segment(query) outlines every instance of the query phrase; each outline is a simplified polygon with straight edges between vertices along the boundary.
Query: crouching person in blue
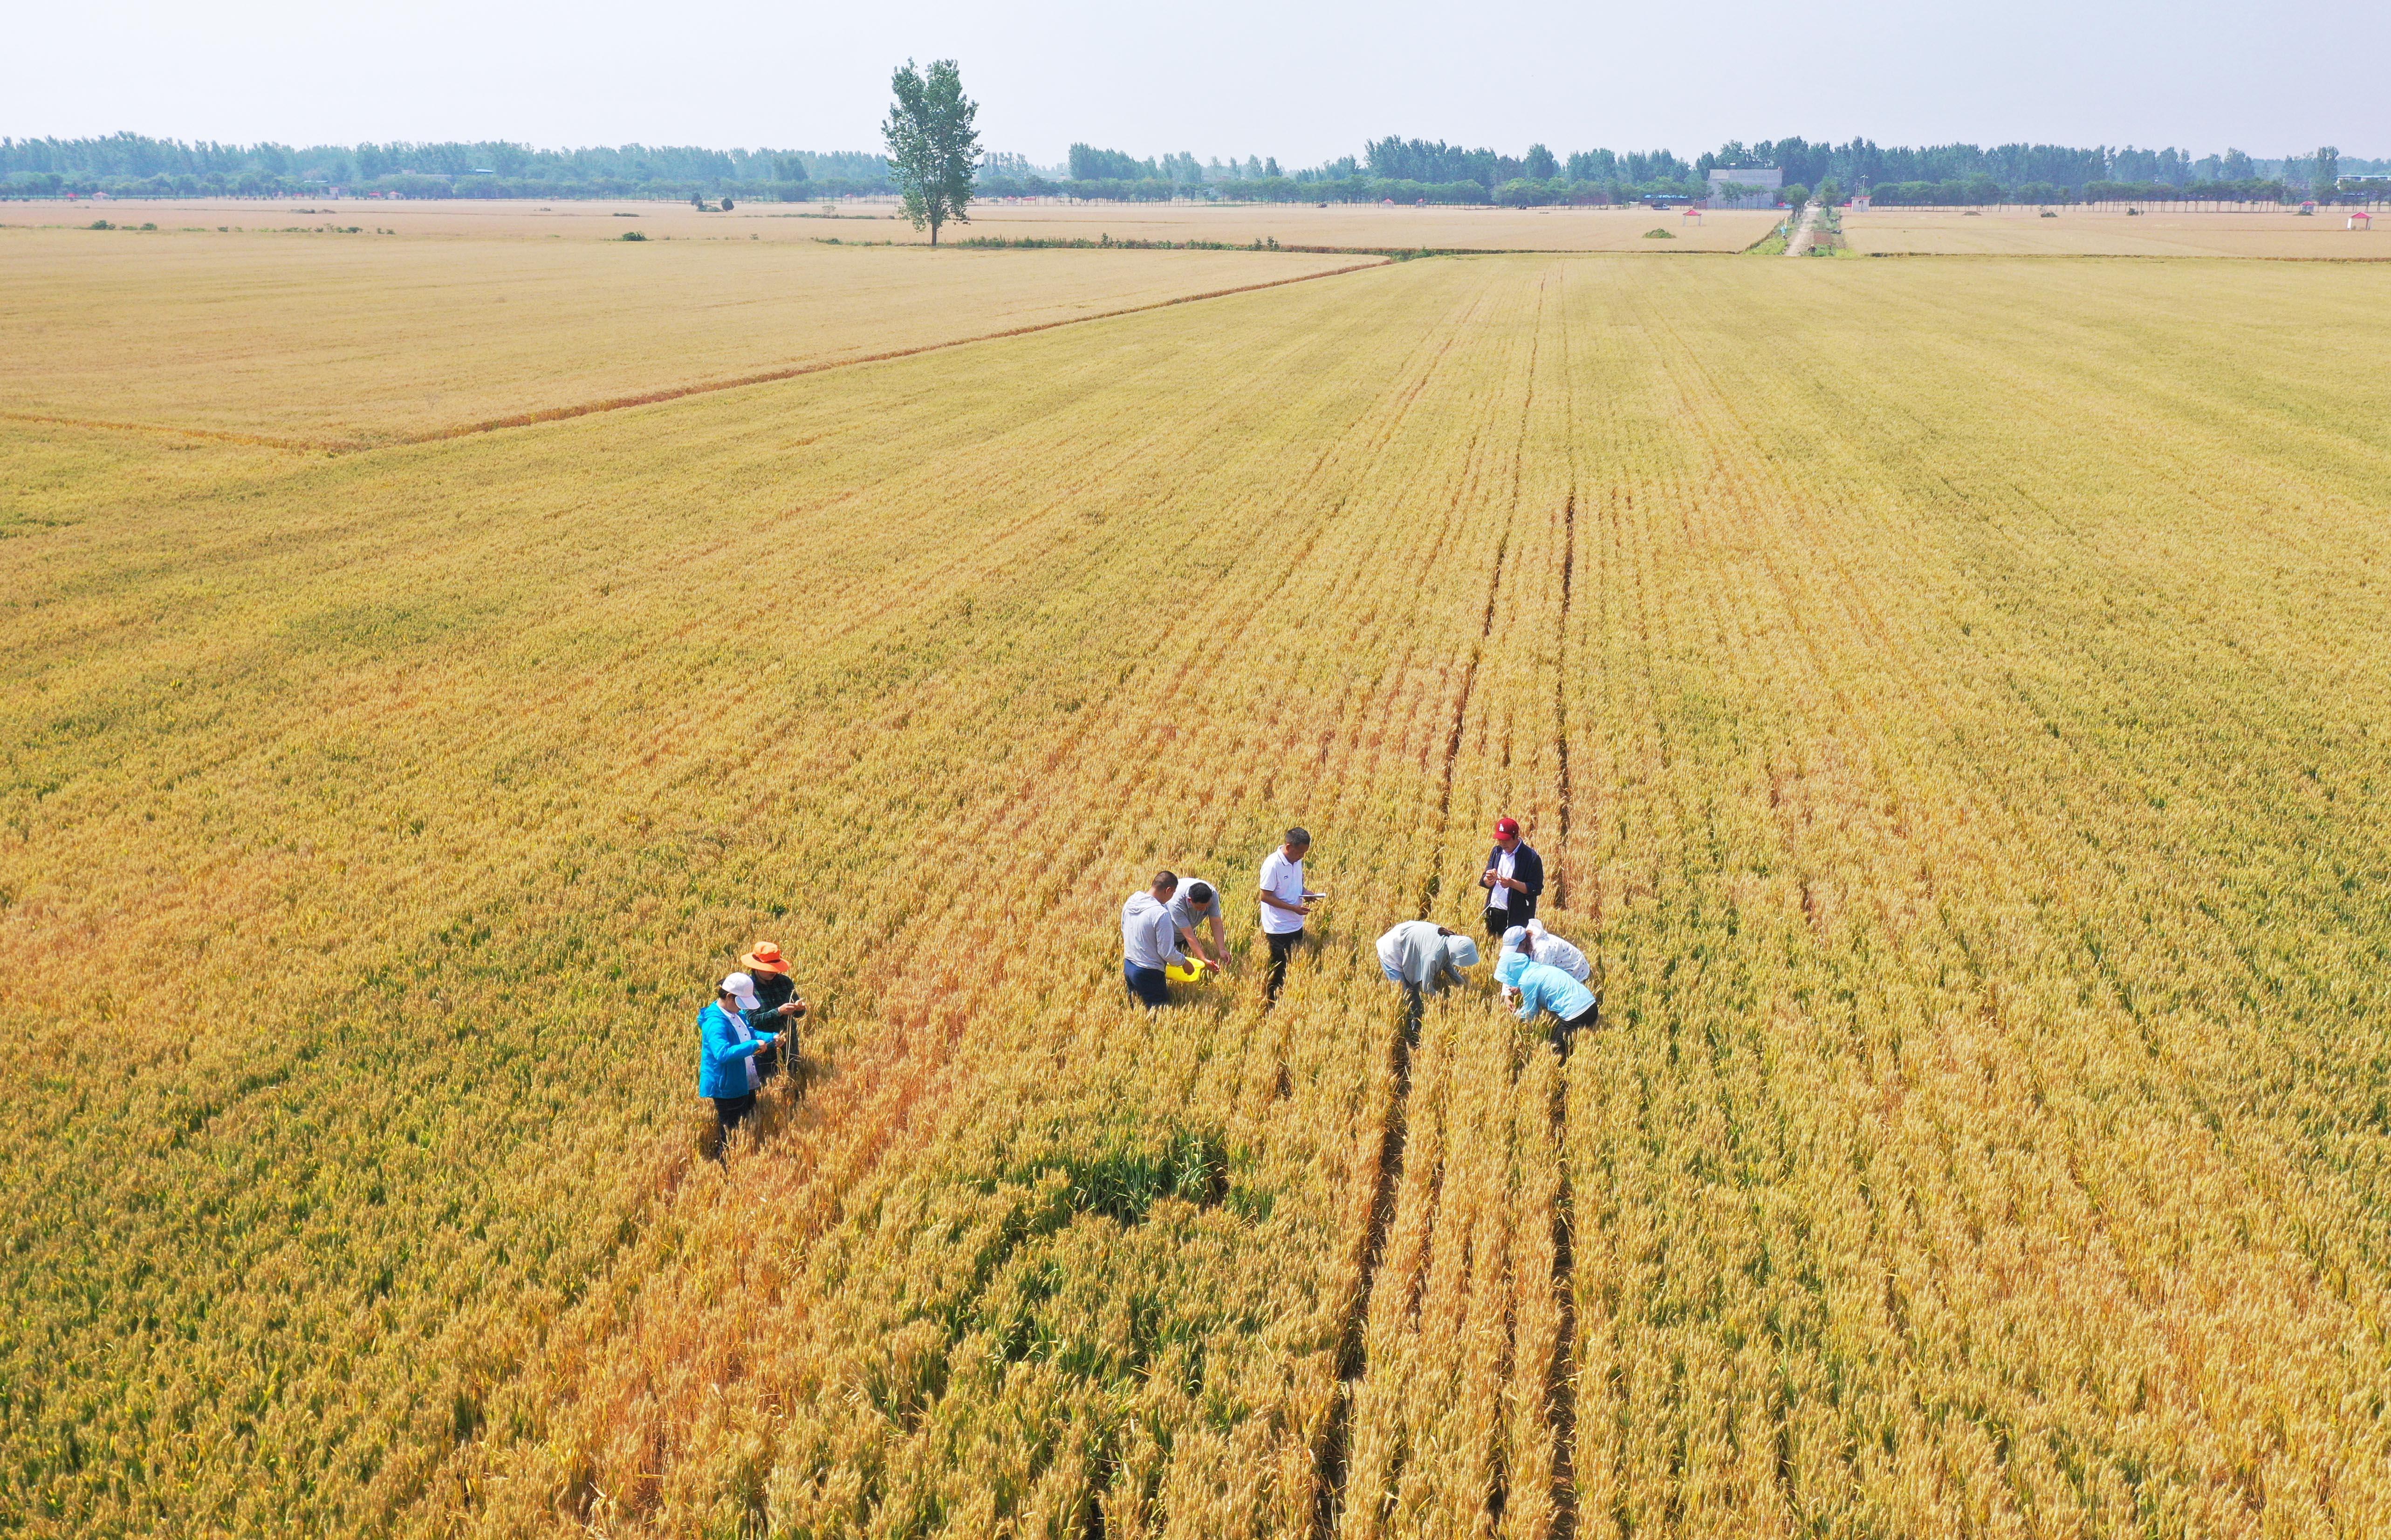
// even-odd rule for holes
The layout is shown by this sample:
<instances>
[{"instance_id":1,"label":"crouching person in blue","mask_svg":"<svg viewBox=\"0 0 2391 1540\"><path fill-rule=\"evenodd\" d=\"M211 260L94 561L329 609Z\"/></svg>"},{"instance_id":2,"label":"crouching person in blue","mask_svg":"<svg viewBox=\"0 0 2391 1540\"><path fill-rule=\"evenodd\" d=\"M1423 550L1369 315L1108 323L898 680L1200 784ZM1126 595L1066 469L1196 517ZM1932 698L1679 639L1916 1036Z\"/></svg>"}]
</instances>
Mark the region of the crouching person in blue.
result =
<instances>
[{"instance_id":1,"label":"crouching person in blue","mask_svg":"<svg viewBox=\"0 0 2391 1540\"><path fill-rule=\"evenodd\" d=\"M1598 1025L1598 996L1558 966L1534 961L1525 951L1508 951L1502 955L1495 973L1507 996L1518 1001L1518 1019L1530 1024L1547 1013L1555 1019L1550 1037L1557 1051L1566 1057L1574 1032Z\"/></svg>"},{"instance_id":2,"label":"crouching person in blue","mask_svg":"<svg viewBox=\"0 0 2391 1540\"><path fill-rule=\"evenodd\" d=\"M757 1030L758 1022L784 1020L793 1011L787 1004L772 1011L763 1008L748 974L735 972L720 981L715 1001L701 1011L698 1021L700 1036L699 1094L713 1101L721 1129L714 1158L726 1158L729 1135L753 1112L760 1081L755 1057L758 1051L778 1042L779 1032Z\"/></svg>"}]
</instances>

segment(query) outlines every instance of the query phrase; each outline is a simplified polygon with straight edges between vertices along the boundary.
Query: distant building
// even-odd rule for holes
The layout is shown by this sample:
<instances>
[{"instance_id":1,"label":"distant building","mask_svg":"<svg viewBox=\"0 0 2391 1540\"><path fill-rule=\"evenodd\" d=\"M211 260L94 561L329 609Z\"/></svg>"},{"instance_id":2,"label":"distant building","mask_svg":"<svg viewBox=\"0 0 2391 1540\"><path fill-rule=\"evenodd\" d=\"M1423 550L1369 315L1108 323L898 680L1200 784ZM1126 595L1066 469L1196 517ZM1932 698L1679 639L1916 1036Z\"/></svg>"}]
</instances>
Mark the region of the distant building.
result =
<instances>
[{"instance_id":1,"label":"distant building","mask_svg":"<svg viewBox=\"0 0 2391 1540\"><path fill-rule=\"evenodd\" d=\"M1778 191L1783 186L1782 169L1773 168L1724 168L1712 170L1708 175L1709 187L1708 206L1712 208L1767 208L1776 205Z\"/></svg>"}]
</instances>

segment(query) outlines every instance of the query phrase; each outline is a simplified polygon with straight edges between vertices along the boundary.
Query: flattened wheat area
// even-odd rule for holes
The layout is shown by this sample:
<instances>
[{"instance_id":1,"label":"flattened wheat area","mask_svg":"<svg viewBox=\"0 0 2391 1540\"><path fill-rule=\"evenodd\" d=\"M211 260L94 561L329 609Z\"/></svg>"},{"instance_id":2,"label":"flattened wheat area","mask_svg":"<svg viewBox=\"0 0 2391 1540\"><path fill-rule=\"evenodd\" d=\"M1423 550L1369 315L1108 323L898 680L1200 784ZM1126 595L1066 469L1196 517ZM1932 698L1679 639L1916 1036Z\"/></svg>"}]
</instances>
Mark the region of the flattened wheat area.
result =
<instances>
[{"instance_id":1,"label":"flattened wheat area","mask_svg":"<svg viewBox=\"0 0 2391 1540\"><path fill-rule=\"evenodd\" d=\"M2391 1528L2391 265L1995 255L1797 263L1719 252L1321 259L1218 252L426 243L357 256L274 235L0 231L16 366L0 392L0 1530L38 1535L2358 1535ZM1541 923L1584 954L1599 1011L1569 1033L1506 1001L1483 913L1499 817L1542 857ZM700 1012L774 943L807 1009L732 1132L696 1083ZM1149 1011L1124 985L1123 905L1164 870L1219 889L1226 961ZM1484 949L1415 1007L1381 964L1380 937L1425 918ZM1310 912L1273 999L1257 872L1302 827ZM351 319L351 290L481 326Z\"/></svg>"}]
</instances>

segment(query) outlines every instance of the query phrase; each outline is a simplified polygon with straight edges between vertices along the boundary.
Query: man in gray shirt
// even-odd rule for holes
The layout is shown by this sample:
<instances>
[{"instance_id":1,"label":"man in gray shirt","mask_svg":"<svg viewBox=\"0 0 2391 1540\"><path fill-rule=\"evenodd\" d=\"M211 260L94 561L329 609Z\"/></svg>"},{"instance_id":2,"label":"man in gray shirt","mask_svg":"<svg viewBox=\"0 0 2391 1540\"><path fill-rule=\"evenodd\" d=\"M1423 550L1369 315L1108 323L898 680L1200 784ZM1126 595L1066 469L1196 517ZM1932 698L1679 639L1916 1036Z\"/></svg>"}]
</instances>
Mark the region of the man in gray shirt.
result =
<instances>
[{"instance_id":1,"label":"man in gray shirt","mask_svg":"<svg viewBox=\"0 0 2391 1540\"><path fill-rule=\"evenodd\" d=\"M1229 962L1220 895L1214 885L1199 880L1182 883L1168 908L1186 953L1225 971ZM1209 928L1210 945L1207 947L1196 932L1200 924Z\"/></svg>"}]
</instances>

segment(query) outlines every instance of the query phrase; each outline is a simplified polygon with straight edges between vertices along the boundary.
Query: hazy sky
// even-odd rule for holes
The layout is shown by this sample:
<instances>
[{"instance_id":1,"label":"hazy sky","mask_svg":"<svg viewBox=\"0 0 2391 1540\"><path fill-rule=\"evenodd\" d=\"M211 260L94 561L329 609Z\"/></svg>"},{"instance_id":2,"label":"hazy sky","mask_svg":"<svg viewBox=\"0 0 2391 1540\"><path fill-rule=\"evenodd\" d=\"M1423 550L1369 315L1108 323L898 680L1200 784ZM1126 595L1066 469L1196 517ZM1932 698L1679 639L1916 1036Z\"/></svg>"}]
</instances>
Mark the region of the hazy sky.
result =
<instances>
[{"instance_id":1,"label":"hazy sky","mask_svg":"<svg viewBox=\"0 0 2391 1540\"><path fill-rule=\"evenodd\" d=\"M1356 150L1364 137L1391 133L1497 147L1671 149L1689 156L1730 137L2138 144L2281 156L2333 142L2350 155L2391 155L2391 4L2325 0L2226 6L2210 0L2011 0L1959 6L1871 0L1794 6L1732 0L1661 5L1218 0L1212 4L796 4L725 0L630 5L617 0L74 0L18 9L0 70L0 134L75 136L129 130L167 136L301 143L493 137L549 147L632 142L813 149L875 148L891 65L908 57L958 58L989 147L1056 162L1074 138L1143 154L1274 155L1290 167Z\"/></svg>"}]
</instances>

